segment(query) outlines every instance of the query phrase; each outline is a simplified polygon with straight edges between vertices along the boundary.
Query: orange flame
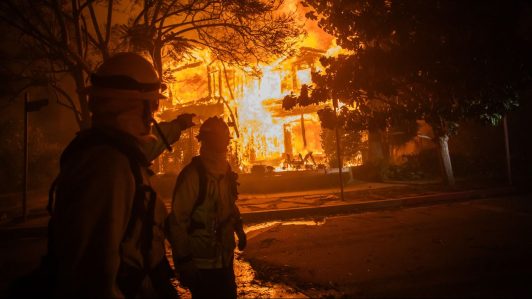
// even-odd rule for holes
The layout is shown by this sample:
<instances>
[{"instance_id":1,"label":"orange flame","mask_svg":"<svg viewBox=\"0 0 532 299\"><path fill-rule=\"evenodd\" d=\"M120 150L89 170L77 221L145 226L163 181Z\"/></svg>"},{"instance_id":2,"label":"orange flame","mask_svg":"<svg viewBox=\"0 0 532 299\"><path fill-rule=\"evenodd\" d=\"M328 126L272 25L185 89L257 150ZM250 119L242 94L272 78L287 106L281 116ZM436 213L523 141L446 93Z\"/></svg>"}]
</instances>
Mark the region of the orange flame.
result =
<instances>
[{"instance_id":1,"label":"orange flame","mask_svg":"<svg viewBox=\"0 0 532 299\"><path fill-rule=\"evenodd\" d=\"M171 73L172 81L169 85L168 94L171 101L163 109L170 110L197 105L210 96L213 102L225 101L223 114L226 119L231 112L236 118L236 125L240 134L238 138L234 137L242 167L246 171L254 164L267 164L278 170L294 167L282 163L288 154L300 162L297 157L305 157L310 151L318 163L323 154L320 136L321 128L317 114L312 109L288 112L281 109L281 101L284 96L292 92L297 94L302 84L312 84L311 71L321 70L318 60L320 53L329 56L334 56L343 51L334 41L332 37L320 29L315 22L306 20L304 27L307 33L299 46L314 51L315 61L296 62L292 57L281 57L269 65L260 65L260 76L256 76L242 70L228 68L232 75L228 79L224 65L212 60L210 53L207 49L197 49L186 62L167 61L165 66L175 70ZM303 20L306 9L301 6L298 0L289 0L282 9L296 9ZM276 113L272 112L273 105Z\"/></svg>"}]
</instances>

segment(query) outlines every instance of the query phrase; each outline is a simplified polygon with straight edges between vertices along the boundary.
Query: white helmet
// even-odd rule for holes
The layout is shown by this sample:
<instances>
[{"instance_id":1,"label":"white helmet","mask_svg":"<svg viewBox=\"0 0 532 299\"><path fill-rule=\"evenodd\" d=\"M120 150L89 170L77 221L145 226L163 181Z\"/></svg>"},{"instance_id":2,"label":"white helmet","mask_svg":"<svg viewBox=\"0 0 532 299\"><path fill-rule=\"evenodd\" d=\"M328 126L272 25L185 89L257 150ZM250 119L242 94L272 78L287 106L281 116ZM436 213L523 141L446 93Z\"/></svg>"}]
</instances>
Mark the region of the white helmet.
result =
<instances>
[{"instance_id":1,"label":"white helmet","mask_svg":"<svg viewBox=\"0 0 532 299\"><path fill-rule=\"evenodd\" d=\"M165 95L160 94L161 82L155 69L151 63L141 55L130 52L124 52L114 55L102 63L95 73L91 74L91 85L88 92L91 97L115 99L150 100L156 101L161 98L165 98Z\"/></svg>"}]
</instances>

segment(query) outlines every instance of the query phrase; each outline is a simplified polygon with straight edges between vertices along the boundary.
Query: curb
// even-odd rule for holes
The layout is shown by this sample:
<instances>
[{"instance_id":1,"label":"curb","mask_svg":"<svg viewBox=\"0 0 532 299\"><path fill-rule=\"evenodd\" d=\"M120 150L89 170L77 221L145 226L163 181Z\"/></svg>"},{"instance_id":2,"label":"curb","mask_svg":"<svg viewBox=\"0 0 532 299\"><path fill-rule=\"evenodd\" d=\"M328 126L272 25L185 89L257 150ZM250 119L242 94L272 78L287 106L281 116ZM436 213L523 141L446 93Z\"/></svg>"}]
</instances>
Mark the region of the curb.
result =
<instances>
[{"instance_id":1,"label":"curb","mask_svg":"<svg viewBox=\"0 0 532 299\"><path fill-rule=\"evenodd\" d=\"M519 194L516 189L510 187L505 188L482 190L476 190L455 192L443 193L383 200L352 203L327 206L296 208L277 210L270 210L242 213L241 216L245 224L252 224L269 221L293 220L293 219L322 217L352 214L373 211L416 207L466 201L491 197L496 197Z\"/></svg>"},{"instance_id":2,"label":"curb","mask_svg":"<svg viewBox=\"0 0 532 299\"><path fill-rule=\"evenodd\" d=\"M341 204L337 205L297 208L274 210L267 210L252 212L244 212L240 214L245 224L255 224L260 222L290 220L294 219L324 217L359 213L373 211L416 207L450 203L481 199L491 197L496 197L512 195L522 193L511 187L504 188L463 191L433 194L420 196L405 197L392 199ZM0 228L0 239L7 240L18 238L43 237L47 235L47 225L36 226L29 226Z\"/></svg>"}]
</instances>

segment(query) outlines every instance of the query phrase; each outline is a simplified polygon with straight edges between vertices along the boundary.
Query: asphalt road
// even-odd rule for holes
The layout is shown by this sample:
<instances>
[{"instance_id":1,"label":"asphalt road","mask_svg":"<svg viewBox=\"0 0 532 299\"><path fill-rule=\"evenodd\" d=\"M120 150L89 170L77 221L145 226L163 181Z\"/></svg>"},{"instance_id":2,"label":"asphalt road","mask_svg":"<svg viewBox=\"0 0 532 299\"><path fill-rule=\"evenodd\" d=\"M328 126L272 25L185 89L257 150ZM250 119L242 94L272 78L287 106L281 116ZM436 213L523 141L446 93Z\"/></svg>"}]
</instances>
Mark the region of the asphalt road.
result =
<instances>
[{"instance_id":1,"label":"asphalt road","mask_svg":"<svg viewBox=\"0 0 532 299\"><path fill-rule=\"evenodd\" d=\"M251 233L244 256L258 273L260 278L276 282L284 282L311 297L333 296L338 297L460 297L532 298L532 198L528 196L498 198L389 211L372 212L329 218L322 225L274 225Z\"/></svg>"},{"instance_id":2,"label":"asphalt road","mask_svg":"<svg viewBox=\"0 0 532 299\"><path fill-rule=\"evenodd\" d=\"M327 218L318 225L311 225L314 221L273 224L249 233L248 247L242 257L251 263L260 281L272 282L269 286L275 289L276 283L285 284L310 297L332 296L337 297L499 297L514 298L523 297L532 298L532 197L513 197L489 199L405 209L370 212L338 217ZM0 298L9 281L35 267L46 248L45 237L20 239L0 240ZM244 294L269 294L252 290L256 281L252 278L252 284ZM288 293L283 297L291 297L294 293Z\"/></svg>"}]
</instances>

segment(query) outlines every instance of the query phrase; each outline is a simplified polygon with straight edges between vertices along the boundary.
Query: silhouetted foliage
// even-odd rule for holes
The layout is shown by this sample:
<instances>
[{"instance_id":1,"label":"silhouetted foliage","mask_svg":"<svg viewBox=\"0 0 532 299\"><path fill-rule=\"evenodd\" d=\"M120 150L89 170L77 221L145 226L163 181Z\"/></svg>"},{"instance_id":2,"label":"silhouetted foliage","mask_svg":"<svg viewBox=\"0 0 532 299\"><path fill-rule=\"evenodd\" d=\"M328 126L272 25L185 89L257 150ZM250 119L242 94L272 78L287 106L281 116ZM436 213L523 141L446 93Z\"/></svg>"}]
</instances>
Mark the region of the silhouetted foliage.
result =
<instances>
[{"instance_id":1,"label":"silhouetted foliage","mask_svg":"<svg viewBox=\"0 0 532 299\"><path fill-rule=\"evenodd\" d=\"M439 141L450 184L453 179L447 147L448 137L456 133L459 122L465 119L475 119L496 125L508 111L518 106L519 90L531 83L531 37L530 4L524 1L492 2L461 1L387 0L378 1L360 0L346 1L304 0L305 5L311 8L306 17L318 20L320 27L337 38L337 43L352 53L321 60L326 72L313 75L315 101L323 102L330 98L337 99L349 104L353 103L360 114L378 123L383 119L377 115L383 113L385 118L393 123L395 119L406 120L424 119L432 127Z\"/></svg>"},{"instance_id":2,"label":"silhouetted foliage","mask_svg":"<svg viewBox=\"0 0 532 299\"><path fill-rule=\"evenodd\" d=\"M356 159L360 159L362 154L367 148L362 140L360 133L347 132L342 129L340 129L342 158L343 166L361 162ZM321 144L326 156L329 166L329 167L338 168L338 161L335 133L333 130L324 128L320 134L321 140Z\"/></svg>"}]
</instances>

